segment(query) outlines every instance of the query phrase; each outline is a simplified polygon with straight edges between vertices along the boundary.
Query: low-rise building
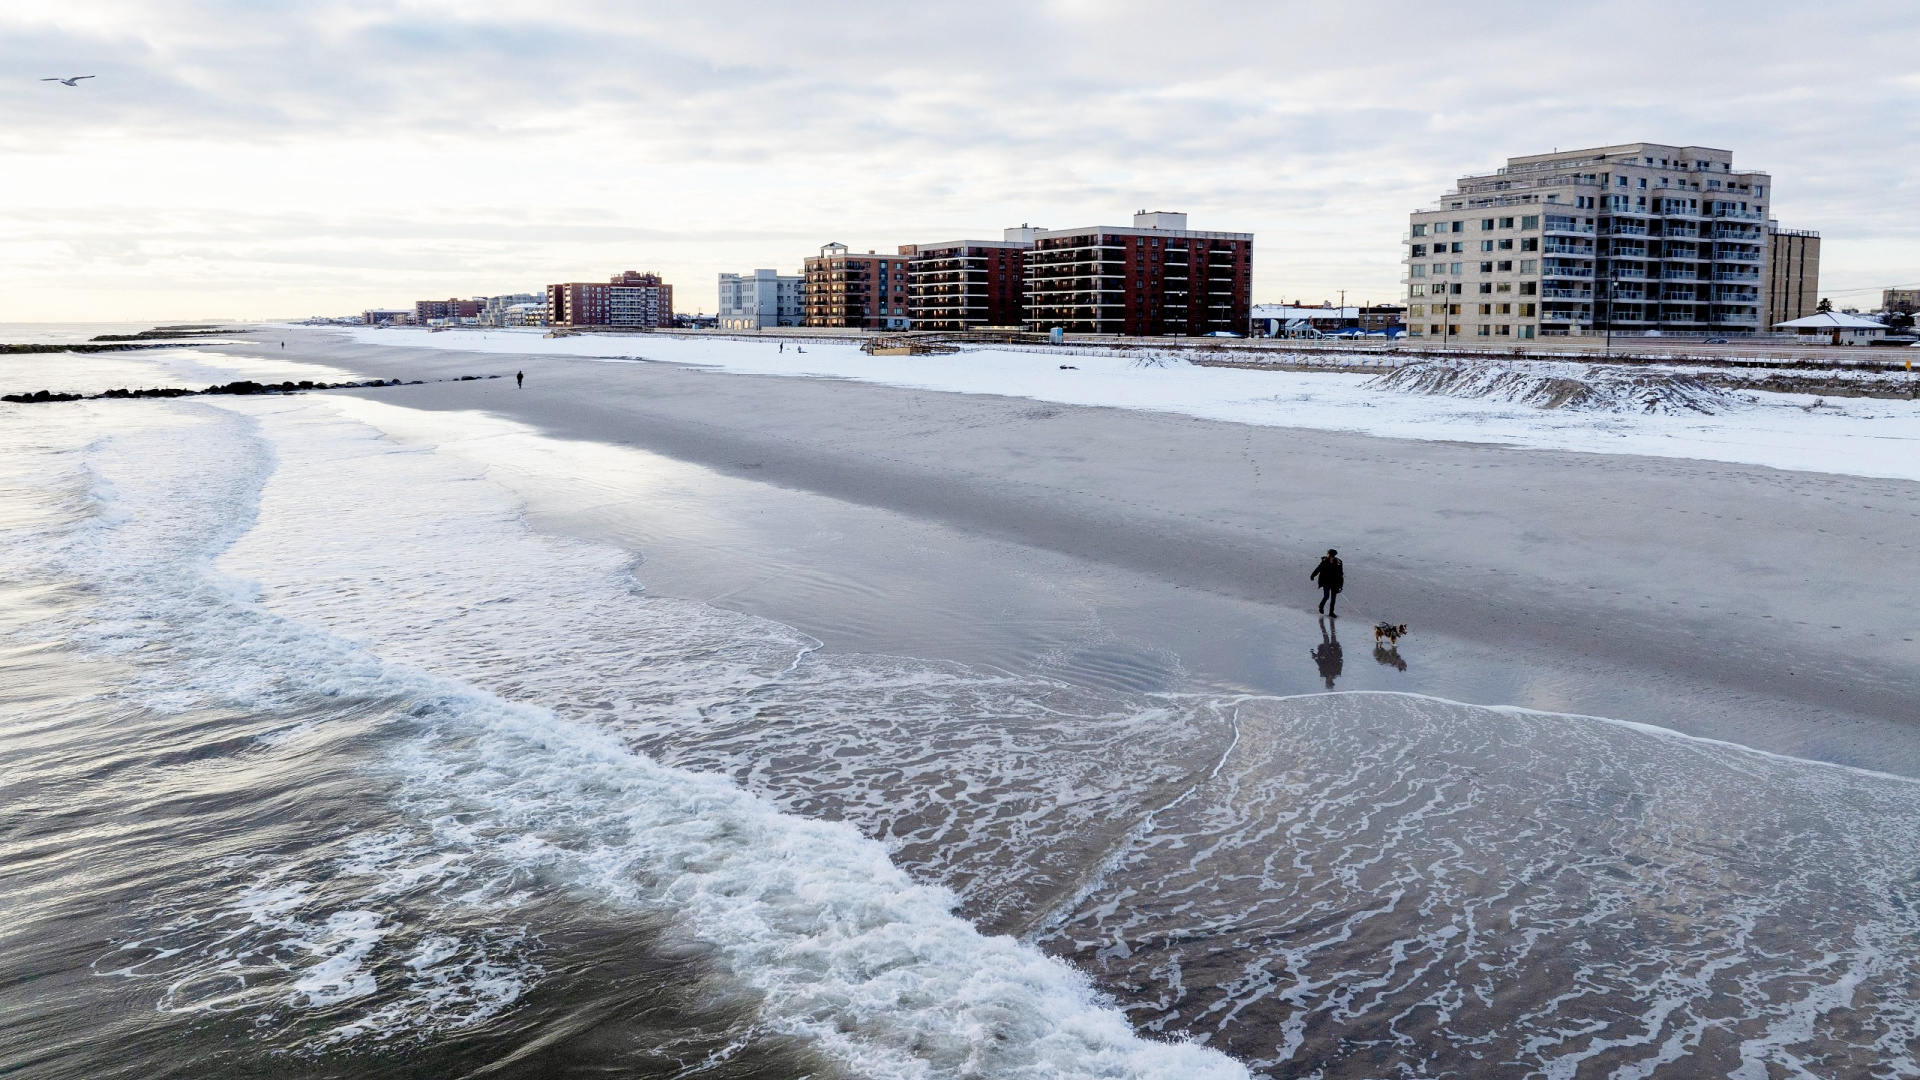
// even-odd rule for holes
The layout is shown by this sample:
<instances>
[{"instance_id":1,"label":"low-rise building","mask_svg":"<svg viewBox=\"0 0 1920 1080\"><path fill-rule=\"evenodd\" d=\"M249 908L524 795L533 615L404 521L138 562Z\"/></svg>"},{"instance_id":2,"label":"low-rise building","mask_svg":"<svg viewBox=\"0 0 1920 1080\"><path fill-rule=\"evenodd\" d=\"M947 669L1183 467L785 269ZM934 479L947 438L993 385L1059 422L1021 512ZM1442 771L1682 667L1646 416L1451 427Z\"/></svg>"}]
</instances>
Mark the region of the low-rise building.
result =
<instances>
[{"instance_id":1,"label":"low-rise building","mask_svg":"<svg viewBox=\"0 0 1920 1080\"><path fill-rule=\"evenodd\" d=\"M1260 304L1252 307L1251 331L1254 336L1312 338L1347 333L1398 335L1405 330L1401 319L1407 309L1396 305L1369 305L1336 307L1329 303L1318 307L1295 304Z\"/></svg>"},{"instance_id":2,"label":"low-rise building","mask_svg":"<svg viewBox=\"0 0 1920 1080\"><path fill-rule=\"evenodd\" d=\"M499 326L515 325L507 321L507 311L517 306L536 305L544 307L544 298L538 294L528 293L515 293L476 298L481 304L481 309L478 315L478 324L484 326Z\"/></svg>"},{"instance_id":3,"label":"low-rise building","mask_svg":"<svg viewBox=\"0 0 1920 1080\"><path fill-rule=\"evenodd\" d=\"M416 319L412 309L367 309L362 312L361 323L365 325L412 325Z\"/></svg>"},{"instance_id":4,"label":"low-rise building","mask_svg":"<svg viewBox=\"0 0 1920 1080\"><path fill-rule=\"evenodd\" d=\"M548 308L546 303L537 301L510 305L501 311L501 321L498 325L505 327L536 327L548 325Z\"/></svg>"},{"instance_id":5,"label":"low-rise building","mask_svg":"<svg viewBox=\"0 0 1920 1080\"><path fill-rule=\"evenodd\" d=\"M604 282L579 282L548 285L546 298L548 326L563 327L671 328L673 316L672 287L655 274L627 271Z\"/></svg>"},{"instance_id":6,"label":"low-rise building","mask_svg":"<svg viewBox=\"0 0 1920 1080\"><path fill-rule=\"evenodd\" d=\"M1851 314L1828 311L1774 324L1774 329L1793 332L1805 337L1824 339L1832 345L1846 345L1863 344L1885 336L1887 328L1883 323Z\"/></svg>"},{"instance_id":7,"label":"low-rise building","mask_svg":"<svg viewBox=\"0 0 1920 1080\"><path fill-rule=\"evenodd\" d=\"M1246 333L1250 320L1253 234L1188 230L1185 213L1139 211L1130 226L1097 226L1059 230L1036 230L1033 247L1027 254L1027 327L1042 333L1058 328L1070 333L1148 336Z\"/></svg>"},{"instance_id":8,"label":"low-rise building","mask_svg":"<svg viewBox=\"0 0 1920 1080\"><path fill-rule=\"evenodd\" d=\"M911 327L908 284L909 259L896 255L854 254L843 244L831 243L822 247L819 254L804 260L804 326L874 330L905 330Z\"/></svg>"},{"instance_id":9,"label":"low-rise building","mask_svg":"<svg viewBox=\"0 0 1920 1080\"><path fill-rule=\"evenodd\" d=\"M782 275L772 269L757 269L747 274L721 273L718 280L719 302L716 325L721 329L746 330L802 325L805 317L803 298L804 277L800 275Z\"/></svg>"},{"instance_id":10,"label":"low-rise building","mask_svg":"<svg viewBox=\"0 0 1920 1080\"><path fill-rule=\"evenodd\" d=\"M941 243L901 245L898 253L909 260L908 279L909 314L915 330L956 331L982 326L1023 328L1025 319L1025 258L1039 229L1023 226L1006 229L1001 240L960 240Z\"/></svg>"}]
</instances>

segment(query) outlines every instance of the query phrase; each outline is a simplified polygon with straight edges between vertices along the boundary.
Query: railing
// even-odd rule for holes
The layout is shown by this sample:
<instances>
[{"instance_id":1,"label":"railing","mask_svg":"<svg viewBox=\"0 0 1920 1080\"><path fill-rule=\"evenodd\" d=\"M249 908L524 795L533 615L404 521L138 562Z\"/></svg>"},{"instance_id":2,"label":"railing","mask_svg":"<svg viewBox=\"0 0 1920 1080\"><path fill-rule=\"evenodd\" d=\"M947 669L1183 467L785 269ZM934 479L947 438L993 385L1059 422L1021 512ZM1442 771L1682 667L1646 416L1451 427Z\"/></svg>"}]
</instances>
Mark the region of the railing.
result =
<instances>
[{"instance_id":1,"label":"railing","mask_svg":"<svg viewBox=\"0 0 1920 1080\"><path fill-rule=\"evenodd\" d=\"M1566 233L1588 235L1593 235L1596 231L1596 225L1586 225L1575 222L1556 223L1549 220L1545 225L1544 229L1545 233Z\"/></svg>"},{"instance_id":2,"label":"railing","mask_svg":"<svg viewBox=\"0 0 1920 1080\"><path fill-rule=\"evenodd\" d=\"M1544 267L1541 275L1546 278L1591 278L1595 276L1593 268L1579 267Z\"/></svg>"},{"instance_id":3,"label":"railing","mask_svg":"<svg viewBox=\"0 0 1920 1080\"><path fill-rule=\"evenodd\" d=\"M1707 216L1718 219L1730 219L1760 221L1764 220L1764 216L1761 212L1732 209L1716 209L1708 212Z\"/></svg>"},{"instance_id":4,"label":"railing","mask_svg":"<svg viewBox=\"0 0 1920 1080\"><path fill-rule=\"evenodd\" d=\"M1760 255L1756 252L1728 251L1716 251L1713 257L1714 261L1760 262Z\"/></svg>"},{"instance_id":5,"label":"railing","mask_svg":"<svg viewBox=\"0 0 1920 1080\"><path fill-rule=\"evenodd\" d=\"M1608 256L1615 259L1631 259L1642 260L1652 257L1645 248L1633 249L1623 249L1616 246Z\"/></svg>"},{"instance_id":6,"label":"railing","mask_svg":"<svg viewBox=\"0 0 1920 1080\"><path fill-rule=\"evenodd\" d=\"M1543 288L1540 293L1542 299L1549 298L1584 300L1591 300L1594 295L1592 291L1588 291L1559 288Z\"/></svg>"},{"instance_id":7,"label":"railing","mask_svg":"<svg viewBox=\"0 0 1920 1080\"><path fill-rule=\"evenodd\" d=\"M1662 279L1669 280L1698 280L1699 276L1694 267L1663 267L1661 274Z\"/></svg>"},{"instance_id":8,"label":"railing","mask_svg":"<svg viewBox=\"0 0 1920 1080\"><path fill-rule=\"evenodd\" d=\"M1643 224L1630 224L1615 221L1609 231L1609 235L1639 235L1643 236L1649 234L1649 227Z\"/></svg>"},{"instance_id":9,"label":"railing","mask_svg":"<svg viewBox=\"0 0 1920 1080\"><path fill-rule=\"evenodd\" d=\"M1549 239L1544 242L1541 251L1546 254L1565 254L1585 256L1592 256L1595 252L1594 246L1590 243L1586 245L1578 245L1561 242L1557 243Z\"/></svg>"},{"instance_id":10,"label":"railing","mask_svg":"<svg viewBox=\"0 0 1920 1080\"><path fill-rule=\"evenodd\" d=\"M1715 271L1712 275L1712 281L1751 281L1756 282L1761 278L1757 270L1749 273L1744 273L1732 271Z\"/></svg>"},{"instance_id":11,"label":"railing","mask_svg":"<svg viewBox=\"0 0 1920 1080\"><path fill-rule=\"evenodd\" d=\"M1701 234L1698 226L1687 223L1679 223L1669 222L1664 230L1664 235L1672 237L1686 237L1697 238Z\"/></svg>"}]
</instances>

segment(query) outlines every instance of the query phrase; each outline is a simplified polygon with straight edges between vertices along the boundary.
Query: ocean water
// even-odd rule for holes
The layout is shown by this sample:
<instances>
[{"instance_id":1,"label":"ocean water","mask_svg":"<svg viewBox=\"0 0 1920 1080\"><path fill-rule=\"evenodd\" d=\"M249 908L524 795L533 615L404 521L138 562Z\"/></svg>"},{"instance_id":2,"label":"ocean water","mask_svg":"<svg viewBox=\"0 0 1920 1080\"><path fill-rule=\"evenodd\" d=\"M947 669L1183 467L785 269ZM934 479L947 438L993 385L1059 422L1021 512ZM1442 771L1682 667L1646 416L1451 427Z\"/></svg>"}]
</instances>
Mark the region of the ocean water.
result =
<instances>
[{"instance_id":1,"label":"ocean water","mask_svg":"<svg viewBox=\"0 0 1920 1080\"><path fill-rule=\"evenodd\" d=\"M0 421L0 777L0 981L0 1071L25 1076L435 1075L876 1076L1768 1077L1917 1075L1920 791L1914 783L1608 721L1376 693L1291 698L1142 692L904 656L829 653L790 626L648 591L637 553L531 530L520 500L471 461L381 429L386 405L307 396L9 406ZM115 386L274 364L184 352L95 360Z\"/></svg>"}]
</instances>

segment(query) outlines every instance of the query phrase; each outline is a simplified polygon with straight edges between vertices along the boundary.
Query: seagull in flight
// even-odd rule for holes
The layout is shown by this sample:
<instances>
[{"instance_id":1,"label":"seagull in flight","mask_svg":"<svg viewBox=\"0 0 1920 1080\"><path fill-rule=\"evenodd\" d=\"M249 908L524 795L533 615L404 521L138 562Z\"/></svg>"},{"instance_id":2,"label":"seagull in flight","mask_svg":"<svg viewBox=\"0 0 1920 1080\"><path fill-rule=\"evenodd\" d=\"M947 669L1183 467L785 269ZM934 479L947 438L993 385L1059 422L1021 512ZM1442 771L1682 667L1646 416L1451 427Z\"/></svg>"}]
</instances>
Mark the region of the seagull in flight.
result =
<instances>
[{"instance_id":1,"label":"seagull in flight","mask_svg":"<svg viewBox=\"0 0 1920 1080\"><path fill-rule=\"evenodd\" d=\"M78 80L94 78L97 76L89 75L84 75L65 78L53 77L44 78L38 81L51 81L58 82L66 86L77 86Z\"/></svg>"}]
</instances>

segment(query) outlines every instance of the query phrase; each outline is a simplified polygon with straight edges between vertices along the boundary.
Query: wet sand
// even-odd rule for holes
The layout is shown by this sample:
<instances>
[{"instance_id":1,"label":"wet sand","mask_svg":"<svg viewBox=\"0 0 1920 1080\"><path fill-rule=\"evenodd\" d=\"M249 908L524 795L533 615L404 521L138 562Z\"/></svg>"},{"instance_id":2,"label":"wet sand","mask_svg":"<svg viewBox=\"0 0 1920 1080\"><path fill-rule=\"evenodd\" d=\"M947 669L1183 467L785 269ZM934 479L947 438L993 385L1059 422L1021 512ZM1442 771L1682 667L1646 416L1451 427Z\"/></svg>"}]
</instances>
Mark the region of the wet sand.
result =
<instances>
[{"instance_id":1,"label":"wet sand","mask_svg":"<svg viewBox=\"0 0 1920 1080\"><path fill-rule=\"evenodd\" d=\"M1045 669L1072 680L1148 689L1236 688L1282 694L1323 689L1309 570L1318 550L1337 545L1349 567L1340 689L1392 689L1642 721L1783 753L1920 776L1920 617L1912 606L1920 485L1714 463L1385 439L823 380L726 375L679 366L364 346L328 331L287 331L284 355L388 378L528 372L525 390L504 379L355 392L384 402L430 411L484 410L561 438L623 446L684 465L671 496L639 484L534 501L541 525L622 543L647 554L647 587L772 617L818 636L830 647ZM1380 617L1414 626L1396 664L1374 658L1369 625ZM699 528L671 525L674 501L707 510Z\"/></svg>"}]
</instances>

